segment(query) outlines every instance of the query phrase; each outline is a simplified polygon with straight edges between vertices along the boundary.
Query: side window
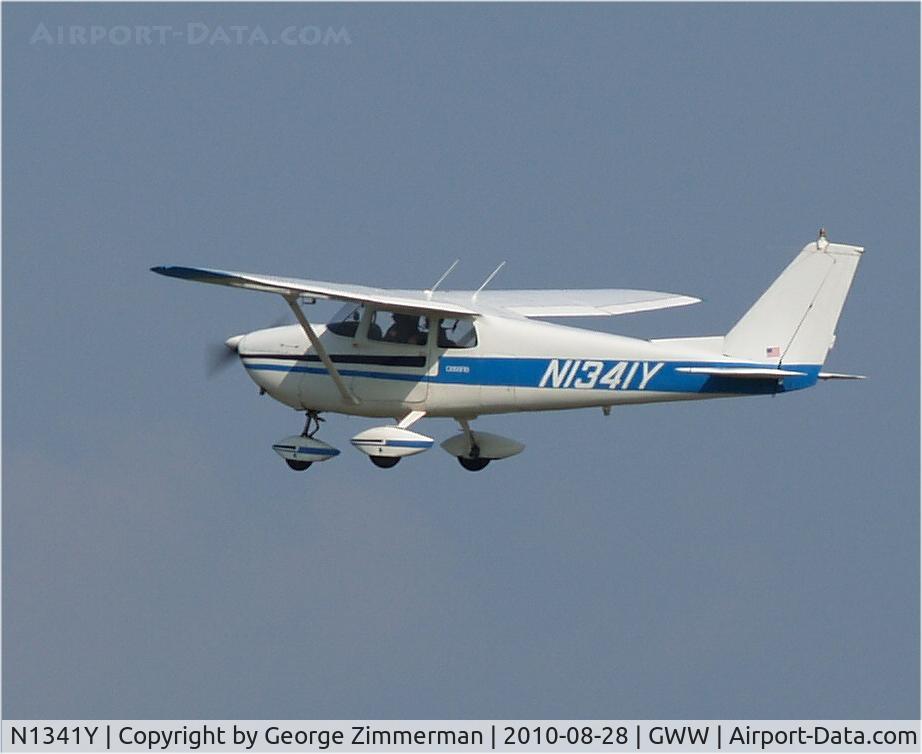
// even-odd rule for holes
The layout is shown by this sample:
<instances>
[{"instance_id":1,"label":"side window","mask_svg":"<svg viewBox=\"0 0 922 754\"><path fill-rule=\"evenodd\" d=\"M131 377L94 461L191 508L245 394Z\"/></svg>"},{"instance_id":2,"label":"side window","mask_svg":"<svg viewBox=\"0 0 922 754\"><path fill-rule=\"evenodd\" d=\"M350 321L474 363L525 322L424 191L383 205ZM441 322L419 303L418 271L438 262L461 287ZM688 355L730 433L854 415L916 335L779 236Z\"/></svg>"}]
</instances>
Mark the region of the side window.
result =
<instances>
[{"instance_id":1,"label":"side window","mask_svg":"<svg viewBox=\"0 0 922 754\"><path fill-rule=\"evenodd\" d=\"M333 316L327 325L327 329L337 335L348 337L354 337L363 314L364 308L364 304L347 303Z\"/></svg>"},{"instance_id":2,"label":"side window","mask_svg":"<svg viewBox=\"0 0 922 754\"><path fill-rule=\"evenodd\" d=\"M443 348L474 348L477 344L477 335L472 319L443 319L440 323L438 335L438 347Z\"/></svg>"},{"instance_id":3,"label":"side window","mask_svg":"<svg viewBox=\"0 0 922 754\"><path fill-rule=\"evenodd\" d=\"M368 339L374 341L411 345L425 345L428 341L429 319L416 315L379 310L374 313L369 326Z\"/></svg>"}]
</instances>

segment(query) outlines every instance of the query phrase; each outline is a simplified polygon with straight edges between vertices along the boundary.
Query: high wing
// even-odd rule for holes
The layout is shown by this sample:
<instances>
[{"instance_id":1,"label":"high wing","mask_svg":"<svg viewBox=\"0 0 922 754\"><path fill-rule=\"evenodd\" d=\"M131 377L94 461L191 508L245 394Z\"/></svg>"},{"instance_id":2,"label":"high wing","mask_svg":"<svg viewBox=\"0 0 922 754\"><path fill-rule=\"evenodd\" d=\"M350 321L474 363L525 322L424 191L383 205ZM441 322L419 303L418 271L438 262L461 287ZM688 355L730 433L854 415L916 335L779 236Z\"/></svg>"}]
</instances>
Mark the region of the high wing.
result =
<instances>
[{"instance_id":1,"label":"high wing","mask_svg":"<svg viewBox=\"0 0 922 754\"><path fill-rule=\"evenodd\" d=\"M424 292L398 291L362 286L230 271L174 266L151 267L152 272L175 278L247 289L277 293L286 296L300 296L375 304L392 310L469 317L479 314L476 310L464 305L427 298Z\"/></svg>"},{"instance_id":2,"label":"high wing","mask_svg":"<svg viewBox=\"0 0 922 754\"><path fill-rule=\"evenodd\" d=\"M609 316L689 305L700 302L698 298L677 294L645 290L623 289L580 289L576 290L556 289L538 290L502 290L482 291L474 297L476 303L509 311L517 315L530 318L561 317ZM472 295L472 292L454 292L448 295Z\"/></svg>"},{"instance_id":3,"label":"high wing","mask_svg":"<svg viewBox=\"0 0 922 754\"><path fill-rule=\"evenodd\" d=\"M683 306L699 302L697 298L676 294L632 289L542 290L444 291L436 292L386 289L363 286L240 272L178 266L160 266L151 268L154 273L186 280L275 293L285 296L303 296L373 304L394 310L457 317L471 317L488 312L521 317L565 317L606 316Z\"/></svg>"}]
</instances>

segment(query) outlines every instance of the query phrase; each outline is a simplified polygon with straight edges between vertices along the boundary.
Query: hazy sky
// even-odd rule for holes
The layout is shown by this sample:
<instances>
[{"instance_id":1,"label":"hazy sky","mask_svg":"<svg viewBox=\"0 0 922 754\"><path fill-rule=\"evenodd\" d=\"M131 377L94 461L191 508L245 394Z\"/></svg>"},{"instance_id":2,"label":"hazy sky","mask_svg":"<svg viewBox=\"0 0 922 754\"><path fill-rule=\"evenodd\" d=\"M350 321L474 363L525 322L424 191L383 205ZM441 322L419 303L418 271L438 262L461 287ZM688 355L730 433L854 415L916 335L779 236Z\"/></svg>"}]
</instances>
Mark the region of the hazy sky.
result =
<instances>
[{"instance_id":1,"label":"hazy sky","mask_svg":"<svg viewBox=\"0 0 922 754\"><path fill-rule=\"evenodd\" d=\"M3 716L9 718L793 718L914 718L919 710L919 6L817 5L86 5L3 5ZM474 425L524 441L524 454L471 475L438 448L383 472L348 446L348 438L374 421L330 416L320 436L345 450L337 460L296 475L282 464L270 444L301 429L301 416L263 397L239 366L210 382L203 376L206 345L267 324L284 311L276 297L177 282L148 273L151 264L193 264L398 287L426 287L458 256L454 287L474 286L505 258L496 287L640 287L688 293L706 299L698 307L584 322L589 326L646 337L724 333L822 224L832 240L867 246L827 368L871 376L786 396L573 412L484 418ZM60 44L35 35L41 22L53 37L58 27L249 27L276 39L287 26L348 31L327 45L165 43ZM417 426L441 441L456 429L435 419Z\"/></svg>"}]
</instances>

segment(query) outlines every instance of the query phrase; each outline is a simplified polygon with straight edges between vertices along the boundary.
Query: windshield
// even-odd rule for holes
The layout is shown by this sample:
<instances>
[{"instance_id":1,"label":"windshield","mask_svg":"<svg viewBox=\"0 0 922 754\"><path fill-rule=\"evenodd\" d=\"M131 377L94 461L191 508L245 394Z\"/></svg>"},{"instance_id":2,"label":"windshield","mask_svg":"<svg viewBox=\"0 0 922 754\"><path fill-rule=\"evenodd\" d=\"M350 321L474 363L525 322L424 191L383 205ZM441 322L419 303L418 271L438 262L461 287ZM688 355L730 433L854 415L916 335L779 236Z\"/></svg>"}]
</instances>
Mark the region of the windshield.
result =
<instances>
[{"instance_id":1,"label":"windshield","mask_svg":"<svg viewBox=\"0 0 922 754\"><path fill-rule=\"evenodd\" d=\"M356 304L350 301L340 308L327 324L327 330L341 336L348 337L354 337L363 314L364 308L364 304Z\"/></svg>"}]
</instances>

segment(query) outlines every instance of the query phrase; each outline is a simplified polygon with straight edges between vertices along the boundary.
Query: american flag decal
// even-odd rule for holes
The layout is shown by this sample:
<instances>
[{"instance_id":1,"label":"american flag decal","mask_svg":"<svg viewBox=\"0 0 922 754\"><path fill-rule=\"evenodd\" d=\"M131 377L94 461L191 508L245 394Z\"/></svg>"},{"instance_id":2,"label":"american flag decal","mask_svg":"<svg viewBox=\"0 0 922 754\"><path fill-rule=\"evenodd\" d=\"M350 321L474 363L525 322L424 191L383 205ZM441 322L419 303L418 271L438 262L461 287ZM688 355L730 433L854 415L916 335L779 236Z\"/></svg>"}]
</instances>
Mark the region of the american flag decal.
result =
<instances>
[{"instance_id":1,"label":"american flag decal","mask_svg":"<svg viewBox=\"0 0 922 754\"><path fill-rule=\"evenodd\" d=\"M766 357L780 357L781 355L779 346L766 347Z\"/></svg>"}]
</instances>

